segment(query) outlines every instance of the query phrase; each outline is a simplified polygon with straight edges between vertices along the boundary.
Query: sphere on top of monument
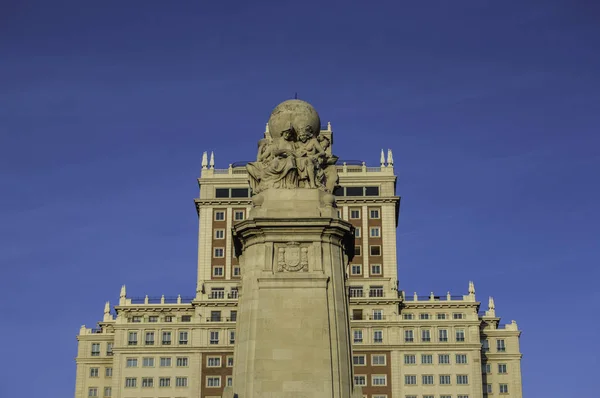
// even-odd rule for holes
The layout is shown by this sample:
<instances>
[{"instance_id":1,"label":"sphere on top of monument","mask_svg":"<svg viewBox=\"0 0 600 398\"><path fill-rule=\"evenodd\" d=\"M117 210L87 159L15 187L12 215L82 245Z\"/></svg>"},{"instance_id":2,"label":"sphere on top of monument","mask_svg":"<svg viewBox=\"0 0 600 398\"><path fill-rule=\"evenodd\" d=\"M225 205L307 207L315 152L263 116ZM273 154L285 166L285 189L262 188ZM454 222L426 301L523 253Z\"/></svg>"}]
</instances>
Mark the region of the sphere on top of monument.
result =
<instances>
[{"instance_id":1,"label":"sphere on top of monument","mask_svg":"<svg viewBox=\"0 0 600 398\"><path fill-rule=\"evenodd\" d=\"M272 138L276 140L281 137L282 132L292 128L297 135L304 131L310 130L315 137L320 133L320 119L318 114L310 103L296 99L291 99L278 104L272 112L268 122L269 132Z\"/></svg>"}]
</instances>

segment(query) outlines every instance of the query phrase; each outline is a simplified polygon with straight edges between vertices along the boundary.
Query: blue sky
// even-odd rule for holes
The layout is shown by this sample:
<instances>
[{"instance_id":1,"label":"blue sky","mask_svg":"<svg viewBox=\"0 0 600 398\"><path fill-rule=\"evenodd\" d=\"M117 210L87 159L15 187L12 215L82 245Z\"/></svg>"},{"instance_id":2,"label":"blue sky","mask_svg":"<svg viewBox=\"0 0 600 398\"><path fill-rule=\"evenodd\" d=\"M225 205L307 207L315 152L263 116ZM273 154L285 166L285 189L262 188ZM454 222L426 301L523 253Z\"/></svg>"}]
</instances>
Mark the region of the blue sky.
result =
<instances>
[{"instance_id":1,"label":"blue sky","mask_svg":"<svg viewBox=\"0 0 600 398\"><path fill-rule=\"evenodd\" d=\"M197 221L193 203L203 150L214 151L218 169L234 161L251 159L272 107L295 94L315 105L323 121L332 121L335 135L334 152L344 159L362 159L377 166L381 148L393 148L402 206L398 231L398 263L401 288L408 292L465 294L470 279L475 281L478 297L484 304L492 294L504 323L514 318L522 329L524 394L528 397L597 397L598 339L599 263L600 77L600 5L591 1L380 1L374 2L258 1L118 1L84 2L3 0L0 6L0 306L5 322L1 329L2 353L0 397L69 397L74 391L76 336L81 324L91 326L101 318L105 300L116 301L121 284L127 284L129 295L194 295L196 273Z\"/></svg>"}]
</instances>

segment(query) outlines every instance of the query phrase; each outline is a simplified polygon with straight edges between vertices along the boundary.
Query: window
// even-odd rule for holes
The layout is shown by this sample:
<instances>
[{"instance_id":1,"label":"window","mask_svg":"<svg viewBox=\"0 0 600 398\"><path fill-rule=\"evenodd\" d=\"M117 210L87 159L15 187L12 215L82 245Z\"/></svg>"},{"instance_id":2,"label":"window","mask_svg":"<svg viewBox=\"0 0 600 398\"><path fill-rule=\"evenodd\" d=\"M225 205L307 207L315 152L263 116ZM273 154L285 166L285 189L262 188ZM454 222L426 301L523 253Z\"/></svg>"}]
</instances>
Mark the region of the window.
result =
<instances>
[{"instance_id":1,"label":"window","mask_svg":"<svg viewBox=\"0 0 600 398\"><path fill-rule=\"evenodd\" d=\"M372 375L371 385L374 386L386 386L387 384L387 379L386 375Z\"/></svg>"},{"instance_id":2,"label":"window","mask_svg":"<svg viewBox=\"0 0 600 398\"><path fill-rule=\"evenodd\" d=\"M361 236L361 227L355 227L354 232L355 239L356 238L360 238Z\"/></svg>"},{"instance_id":3,"label":"window","mask_svg":"<svg viewBox=\"0 0 600 398\"><path fill-rule=\"evenodd\" d=\"M188 385L188 378L186 377L176 377L176 387L187 387Z\"/></svg>"},{"instance_id":4,"label":"window","mask_svg":"<svg viewBox=\"0 0 600 398\"><path fill-rule=\"evenodd\" d=\"M106 354L108 356L112 356L113 354L113 343L107 343Z\"/></svg>"},{"instance_id":5,"label":"window","mask_svg":"<svg viewBox=\"0 0 600 398\"><path fill-rule=\"evenodd\" d=\"M461 394L457 395L457 398L469 398L469 396L465 394Z\"/></svg>"},{"instance_id":6,"label":"window","mask_svg":"<svg viewBox=\"0 0 600 398\"><path fill-rule=\"evenodd\" d=\"M143 378L142 379L142 387L153 387L153 378L145 377Z\"/></svg>"},{"instance_id":7,"label":"window","mask_svg":"<svg viewBox=\"0 0 600 398\"><path fill-rule=\"evenodd\" d=\"M238 198L249 197L250 195L250 190L247 188L231 188L231 197L234 198Z\"/></svg>"},{"instance_id":8,"label":"window","mask_svg":"<svg viewBox=\"0 0 600 398\"><path fill-rule=\"evenodd\" d=\"M235 330L229 330L229 343L231 344L235 344Z\"/></svg>"},{"instance_id":9,"label":"window","mask_svg":"<svg viewBox=\"0 0 600 398\"><path fill-rule=\"evenodd\" d=\"M212 288L210 298L213 299L221 299L225 298L225 293L224 288Z\"/></svg>"},{"instance_id":10,"label":"window","mask_svg":"<svg viewBox=\"0 0 600 398\"><path fill-rule=\"evenodd\" d=\"M230 316L229 320L234 322L237 321L237 311L235 310L231 310L230 312Z\"/></svg>"},{"instance_id":11,"label":"window","mask_svg":"<svg viewBox=\"0 0 600 398\"><path fill-rule=\"evenodd\" d=\"M422 354L421 357L421 363L424 364L433 364L433 355L431 354Z\"/></svg>"},{"instance_id":12,"label":"window","mask_svg":"<svg viewBox=\"0 0 600 398\"><path fill-rule=\"evenodd\" d=\"M386 356L381 354L375 354L371 356L371 362L373 366L385 366L386 364Z\"/></svg>"},{"instance_id":13,"label":"window","mask_svg":"<svg viewBox=\"0 0 600 398\"><path fill-rule=\"evenodd\" d=\"M351 274L354 275L359 275L361 274L361 270L362 266L361 264L352 264L351 267Z\"/></svg>"},{"instance_id":14,"label":"window","mask_svg":"<svg viewBox=\"0 0 600 398\"><path fill-rule=\"evenodd\" d=\"M415 375L405 375L405 385L416 385L417 383L417 376Z\"/></svg>"},{"instance_id":15,"label":"window","mask_svg":"<svg viewBox=\"0 0 600 398\"><path fill-rule=\"evenodd\" d=\"M351 286L349 289L349 296L352 297L363 297L363 288L361 287L355 286Z\"/></svg>"},{"instance_id":16,"label":"window","mask_svg":"<svg viewBox=\"0 0 600 398\"><path fill-rule=\"evenodd\" d=\"M157 323L159 318L158 316L149 316L148 318L148 322L153 323Z\"/></svg>"},{"instance_id":17,"label":"window","mask_svg":"<svg viewBox=\"0 0 600 398\"><path fill-rule=\"evenodd\" d=\"M133 388L137 386L137 378L133 377L129 377L125 379L125 387L129 388Z\"/></svg>"},{"instance_id":18,"label":"window","mask_svg":"<svg viewBox=\"0 0 600 398\"><path fill-rule=\"evenodd\" d=\"M422 329L421 332L421 341L424 342L430 342L431 340L431 331L428 329Z\"/></svg>"},{"instance_id":19,"label":"window","mask_svg":"<svg viewBox=\"0 0 600 398\"><path fill-rule=\"evenodd\" d=\"M446 314L442 313L437 313L439 314L436 314L437 319L440 320L445 320L446 318Z\"/></svg>"},{"instance_id":20,"label":"window","mask_svg":"<svg viewBox=\"0 0 600 398\"><path fill-rule=\"evenodd\" d=\"M411 313L404 313L406 314L402 314L404 315L402 316L404 320L412 320L414 319L414 315Z\"/></svg>"},{"instance_id":21,"label":"window","mask_svg":"<svg viewBox=\"0 0 600 398\"><path fill-rule=\"evenodd\" d=\"M361 253L361 247L360 245L356 245L354 251L355 256L359 256L363 255Z\"/></svg>"},{"instance_id":22,"label":"window","mask_svg":"<svg viewBox=\"0 0 600 398\"><path fill-rule=\"evenodd\" d=\"M413 342L414 340L413 330L405 330L404 335L405 342Z\"/></svg>"},{"instance_id":23,"label":"window","mask_svg":"<svg viewBox=\"0 0 600 398\"><path fill-rule=\"evenodd\" d=\"M110 387L104 387L104 397L112 397L112 388Z\"/></svg>"},{"instance_id":24,"label":"window","mask_svg":"<svg viewBox=\"0 0 600 398\"><path fill-rule=\"evenodd\" d=\"M223 258L224 256L224 248L214 248L214 253L213 257L218 258Z\"/></svg>"},{"instance_id":25,"label":"window","mask_svg":"<svg viewBox=\"0 0 600 398\"><path fill-rule=\"evenodd\" d=\"M419 315L419 319L424 320L429 320L430 318L430 314L428 313L420 313Z\"/></svg>"},{"instance_id":26,"label":"window","mask_svg":"<svg viewBox=\"0 0 600 398\"><path fill-rule=\"evenodd\" d=\"M360 217L360 210L358 209L351 209L350 212L350 219L359 219Z\"/></svg>"},{"instance_id":27,"label":"window","mask_svg":"<svg viewBox=\"0 0 600 398\"><path fill-rule=\"evenodd\" d=\"M374 309L372 313L373 314L372 317L373 320L383 320L383 311L379 309Z\"/></svg>"},{"instance_id":28,"label":"window","mask_svg":"<svg viewBox=\"0 0 600 398\"><path fill-rule=\"evenodd\" d=\"M439 354L438 357L438 363L441 364L450 364L450 355L448 354Z\"/></svg>"},{"instance_id":29,"label":"window","mask_svg":"<svg viewBox=\"0 0 600 398\"><path fill-rule=\"evenodd\" d=\"M234 266L233 269L233 276L237 276L236 277L241 275L241 270L240 266Z\"/></svg>"},{"instance_id":30,"label":"window","mask_svg":"<svg viewBox=\"0 0 600 398\"><path fill-rule=\"evenodd\" d=\"M182 345L187 345L188 343L188 331L180 331L179 334L179 344Z\"/></svg>"},{"instance_id":31,"label":"window","mask_svg":"<svg viewBox=\"0 0 600 398\"><path fill-rule=\"evenodd\" d=\"M91 356L100 356L100 344L98 343L93 343L91 347Z\"/></svg>"},{"instance_id":32,"label":"window","mask_svg":"<svg viewBox=\"0 0 600 398\"><path fill-rule=\"evenodd\" d=\"M503 339L498 339L497 342L497 352L504 352L506 351L505 342Z\"/></svg>"},{"instance_id":33,"label":"window","mask_svg":"<svg viewBox=\"0 0 600 398\"><path fill-rule=\"evenodd\" d=\"M169 377L161 377L159 380L159 387L170 387L171 383L171 378Z\"/></svg>"},{"instance_id":34,"label":"window","mask_svg":"<svg viewBox=\"0 0 600 398\"><path fill-rule=\"evenodd\" d=\"M451 383L451 376L449 375L440 375L439 377L440 383L438 384L443 385L450 385Z\"/></svg>"},{"instance_id":35,"label":"window","mask_svg":"<svg viewBox=\"0 0 600 398\"><path fill-rule=\"evenodd\" d=\"M227 356L227 362L226 366L229 367L233 367L234 361L234 357L232 356Z\"/></svg>"},{"instance_id":36,"label":"window","mask_svg":"<svg viewBox=\"0 0 600 398\"><path fill-rule=\"evenodd\" d=\"M234 220L239 221L240 221L244 220L245 216L245 212L243 210L239 211L239 210L234 212Z\"/></svg>"},{"instance_id":37,"label":"window","mask_svg":"<svg viewBox=\"0 0 600 398\"><path fill-rule=\"evenodd\" d=\"M375 330L373 336L374 343L382 343L383 341L382 331L380 330Z\"/></svg>"},{"instance_id":38,"label":"window","mask_svg":"<svg viewBox=\"0 0 600 398\"><path fill-rule=\"evenodd\" d=\"M169 357L161 357L160 360L160 367L171 367L171 358Z\"/></svg>"},{"instance_id":39,"label":"window","mask_svg":"<svg viewBox=\"0 0 600 398\"><path fill-rule=\"evenodd\" d=\"M232 386L233 384L233 377L231 376L226 376L226 385L228 386Z\"/></svg>"},{"instance_id":40,"label":"window","mask_svg":"<svg viewBox=\"0 0 600 398\"><path fill-rule=\"evenodd\" d=\"M207 360L207 367L221 367L221 358L220 356L218 357L208 357Z\"/></svg>"},{"instance_id":41,"label":"window","mask_svg":"<svg viewBox=\"0 0 600 398\"><path fill-rule=\"evenodd\" d=\"M370 286L369 295L371 297L384 297L384 295L383 286Z\"/></svg>"},{"instance_id":42,"label":"window","mask_svg":"<svg viewBox=\"0 0 600 398\"><path fill-rule=\"evenodd\" d=\"M132 322L135 323L141 323L142 321L142 317L140 316L133 316L132 318Z\"/></svg>"},{"instance_id":43,"label":"window","mask_svg":"<svg viewBox=\"0 0 600 398\"><path fill-rule=\"evenodd\" d=\"M363 341L363 334L362 330L354 330L353 332L354 338L354 340L353 338L354 343L362 343Z\"/></svg>"},{"instance_id":44,"label":"window","mask_svg":"<svg viewBox=\"0 0 600 398\"><path fill-rule=\"evenodd\" d=\"M456 330L456 341L459 342L464 342L465 340L465 333L464 329L460 329Z\"/></svg>"},{"instance_id":45,"label":"window","mask_svg":"<svg viewBox=\"0 0 600 398\"><path fill-rule=\"evenodd\" d=\"M112 367L106 367L105 370L105 377L112 377L113 369Z\"/></svg>"},{"instance_id":46,"label":"window","mask_svg":"<svg viewBox=\"0 0 600 398\"><path fill-rule=\"evenodd\" d=\"M502 363L501 363L499 364L498 365L498 373L501 374L507 374L507 365Z\"/></svg>"},{"instance_id":47,"label":"window","mask_svg":"<svg viewBox=\"0 0 600 398\"><path fill-rule=\"evenodd\" d=\"M481 339L482 351L483 352L489 352L489 341L486 339L482 340Z\"/></svg>"},{"instance_id":48,"label":"window","mask_svg":"<svg viewBox=\"0 0 600 398\"><path fill-rule=\"evenodd\" d=\"M219 310L215 311L211 311L210 320L210 322L220 322L221 320L221 311L217 311Z\"/></svg>"},{"instance_id":49,"label":"window","mask_svg":"<svg viewBox=\"0 0 600 398\"><path fill-rule=\"evenodd\" d=\"M423 398L436 398L432 395L423 395Z\"/></svg>"},{"instance_id":50,"label":"window","mask_svg":"<svg viewBox=\"0 0 600 398\"><path fill-rule=\"evenodd\" d=\"M355 375L354 378L354 385L357 386L366 386L366 376L364 375Z\"/></svg>"},{"instance_id":51,"label":"window","mask_svg":"<svg viewBox=\"0 0 600 398\"><path fill-rule=\"evenodd\" d=\"M225 212L223 211L216 211L215 214L215 221L221 221L225 220Z\"/></svg>"},{"instance_id":52,"label":"window","mask_svg":"<svg viewBox=\"0 0 600 398\"><path fill-rule=\"evenodd\" d=\"M129 332L128 335L128 345L132 346L133 345L137 345L137 332Z\"/></svg>"},{"instance_id":53,"label":"window","mask_svg":"<svg viewBox=\"0 0 600 398\"><path fill-rule=\"evenodd\" d=\"M354 355L353 358L353 365L358 366L365 366L366 362L365 357L366 359L365 355Z\"/></svg>"},{"instance_id":54,"label":"window","mask_svg":"<svg viewBox=\"0 0 600 398\"><path fill-rule=\"evenodd\" d=\"M461 313L453 313L453 319L457 320L462 319L464 319L464 315Z\"/></svg>"},{"instance_id":55,"label":"window","mask_svg":"<svg viewBox=\"0 0 600 398\"><path fill-rule=\"evenodd\" d=\"M171 316L165 316L164 318L164 322L168 322L166 323L172 322L173 317Z\"/></svg>"},{"instance_id":56,"label":"window","mask_svg":"<svg viewBox=\"0 0 600 398\"><path fill-rule=\"evenodd\" d=\"M412 354L405 354L404 357L404 364L416 364L416 355Z\"/></svg>"},{"instance_id":57,"label":"window","mask_svg":"<svg viewBox=\"0 0 600 398\"><path fill-rule=\"evenodd\" d=\"M369 231L369 236L373 238L377 238L381 237L381 231L380 227L371 227Z\"/></svg>"},{"instance_id":58,"label":"window","mask_svg":"<svg viewBox=\"0 0 600 398\"><path fill-rule=\"evenodd\" d=\"M381 254L381 246L377 245L374 245L370 246L370 255L373 256L380 256Z\"/></svg>"},{"instance_id":59,"label":"window","mask_svg":"<svg viewBox=\"0 0 600 398\"><path fill-rule=\"evenodd\" d=\"M450 395L440 395L440 398L452 398L452 396Z\"/></svg>"},{"instance_id":60,"label":"window","mask_svg":"<svg viewBox=\"0 0 600 398\"><path fill-rule=\"evenodd\" d=\"M485 394L492 394L493 392L492 384L485 384L484 391Z\"/></svg>"},{"instance_id":61,"label":"window","mask_svg":"<svg viewBox=\"0 0 600 398\"><path fill-rule=\"evenodd\" d=\"M499 384L499 390L500 394L507 394L508 392L508 384Z\"/></svg>"},{"instance_id":62,"label":"window","mask_svg":"<svg viewBox=\"0 0 600 398\"><path fill-rule=\"evenodd\" d=\"M154 332L152 331L150 332L146 332L145 337L145 344L148 345L154 345Z\"/></svg>"},{"instance_id":63,"label":"window","mask_svg":"<svg viewBox=\"0 0 600 398\"><path fill-rule=\"evenodd\" d=\"M439 341L442 342L447 342L448 340L448 331L445 329L440 329L439 332Z\"/></svg>"},{"instance_id":64,"label":"window","mask_svg":"<svg viewBox=\"0 0 600 398\"><path fill-rule=\"evenodd\" d=\"M181 322L191 322L191 317L192 319L191 315L183 315L181 318Z\"/></svg>"},{"instance_id":65,"label":"window","mask_svg":"<svg viewBox=\"0 0 600 398\"><path fill-rule=\"evenodd\" d=\"M379 219L380 217L379 210L377 209L370 209L369 218L372 219Z\"/></svg>"},{"instance_id":66,"label":"window","mask_svg":"<svg viewBox=\"0 0 600 398\"><path fill-rule=\"evenodd\" d=\"M372 264L371 267L371 275L381 275L382 273L382 269L381 264Z\"/></svg>"},{"instance_id":67,"label":"window","mask_svg":"<svg viewBox=\"0 0 600 398\"><path fill-rule=\"evenodd\" d=\"M210 331L210 339L209 343L212 345L218 344L219 342L219 332L217 331Z\"/></svg>"},{"instance_id":68,"label":"window","mask_svg":"<svg viewBox=\"0 0 600 398\"><path fill-rule=\"evenodd\" d=\"M215 229L215 239L219 240L224 239L225 235L225 231L222 229Z\"/></svg>"},{"instance_id":69,"label":"window","mask_svg":"<svg viewBox=\"0 0 600 398\"><path fill-rule=\"evenodd\" d=\"M98 388L96 387L90 387L88 390L88 396L91 397L97 397L98 395Z\"/></svg>"},{"instance_id":70,"label":"window","mask_svg":"<svg viewBox=\"0 0 600 398\"><path fill-rule=\"evenodd\" d=\"M188 357L177 357L176 362L176 366L179 367L187 367L188 365Z\"/></svg>"},{"instance_id":71,"label":"window","mask_svg":"<svg viewBox=\"0 0 600 398\"><path fill-rule=\"evenodd\" d=\"M232 288L231 289L229 295L228 293L228 298L231 299L237 299L239 296L238 288L236 287Z\"/></svg>"},{"instance_id":72,"label":"window","mask_svg":"<svg viewBox=\"0 0 600 398\"><path fill-rule=\"evenodd\" d=\"M482 373L485 374L491 374L491 364L487 363L483 364L482 365Z\"/></svg>"},{"instance_id":73,"label":"window","mask_svg":"<svg viewBox=\"0 0 600 398\"><path fill-rule=\"evenodd\" d=\"M143 367L154 367L154 358L152 357L144 357L143 360Z\"/></svg>"},{"instance_id":74,"label":"window","mask_svg":"<svg viewBox=\"0 0 600 398\"><path fill-rule=\"evenodd\" d=\"M126 363L126 367L136 367L138 366L138 362L137 358L127 358Z\"/></svg>"},{"instance_id":75,"label":"window","mask_svg":"<svg viewBox=\"0 0 600 398\"><path fill-rule=\"evenodd\" d=\"M467 385L468 383L468 375L457 375L457 384L460 385Z\"/></svg>"},{"instance_id":76,"label":"window","mask_svg":"<svg viewBox=\"0 0 600 398\"><path fill-rule=\"evenodd\" d=\"M171 332L169 331L163 331L162 334L162 345L171 345Z\"/></svg>"},{"instance_id":77,"label":"window","mask_svg":"<svg viewBox=\"0 0 600 398\"><path fill-rule=\"evenodd\" d=\"M467 355L465 354L456 354L456 364L467 364Z\"/></svg>"},{"instance_id":78,"label":"window","mask_svg":"<svg viewBox=\"0 0 600 398\"><path fill-rule=\"evenodd\" d=\"M432 375L423 375L422 378L422 384L425 385L430 385L434 384L434 376Z\"/></svg>"}]
</instances>

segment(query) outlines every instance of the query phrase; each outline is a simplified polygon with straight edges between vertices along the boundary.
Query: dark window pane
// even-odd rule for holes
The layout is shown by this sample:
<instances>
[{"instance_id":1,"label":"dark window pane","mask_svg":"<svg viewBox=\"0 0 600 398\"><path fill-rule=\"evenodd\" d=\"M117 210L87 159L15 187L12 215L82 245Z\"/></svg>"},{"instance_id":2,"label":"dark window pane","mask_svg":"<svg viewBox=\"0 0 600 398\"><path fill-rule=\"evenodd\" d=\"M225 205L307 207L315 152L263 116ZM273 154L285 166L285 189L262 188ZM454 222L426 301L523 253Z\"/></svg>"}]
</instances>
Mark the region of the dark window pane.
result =
<instances>
[{"instance_id":1,"label":"dark window pane","mask_svg":"<svg viewBox=\"0 0 600 398\"><path fill-rule=\"evenodd\" d=\"M339 186L334 189L333 194L336 196L344 196L344 187Z\"/></svg>"},{"instance_id":2,"label":"dark window pane","mask_svg":"<svg viewBox=\"0 0 600 398\"><path fill-rule=\"evenodd\" d=\"M216 188L216 192L215 194L216 198L228 198L229 196L229 189L227 188Z\"/></svg>"},{"instance_id":3,"label":"dark window pane","mask_svg":"<svg viewBox=\"0 0 600 398\"><path fill-rule=\"evenodd\" d=\"M232 188L231 191L231 196L232 198L236 198L249 197L249 189L247 188Z\"/></svg>"},{"instance_id":4,"label":"dark window pane","mask_svg":"<svg viewBox=\"0 0 600 398\"><path fill-rule=\"evenodd\" d=\"M346 187L346 196L363 196L363 187Z\"/></svg>"},{"instance_id":5,"label":"dark window pane","mask_svg":"<svg viewBox=\"0 0 600 398\"><path fill-rule=\"evenodd\" d=\"M379 187L366 187L365 190L365 195L368 196L379 196Z\"/></svg>"}]
</instances>

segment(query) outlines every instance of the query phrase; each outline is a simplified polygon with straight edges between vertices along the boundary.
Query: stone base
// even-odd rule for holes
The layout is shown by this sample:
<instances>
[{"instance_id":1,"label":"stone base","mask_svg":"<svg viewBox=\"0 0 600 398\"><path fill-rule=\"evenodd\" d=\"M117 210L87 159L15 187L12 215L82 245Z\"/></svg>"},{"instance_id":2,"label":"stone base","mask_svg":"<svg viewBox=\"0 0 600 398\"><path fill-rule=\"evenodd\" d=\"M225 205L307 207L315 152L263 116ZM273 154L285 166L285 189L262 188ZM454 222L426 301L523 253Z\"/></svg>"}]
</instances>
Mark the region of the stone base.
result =
<instances>
[{"instance_id":1,"label":"stone base","mask_svg":"<svg viewBox=\"0 0 600 398\"><path fill-rule=\"evenodd\" d=\"M298 188L300 189L269 189L252 197L254 205L249 214L249 218L303 218L324 217L337 218L337 210L335 207L335 196L318 189Z\"/></svg>"}]
</instances>

